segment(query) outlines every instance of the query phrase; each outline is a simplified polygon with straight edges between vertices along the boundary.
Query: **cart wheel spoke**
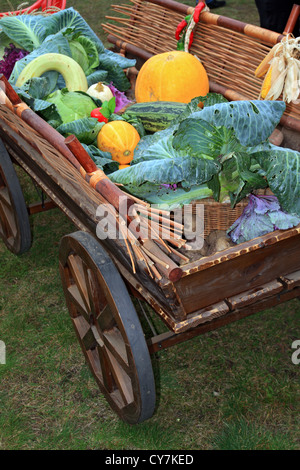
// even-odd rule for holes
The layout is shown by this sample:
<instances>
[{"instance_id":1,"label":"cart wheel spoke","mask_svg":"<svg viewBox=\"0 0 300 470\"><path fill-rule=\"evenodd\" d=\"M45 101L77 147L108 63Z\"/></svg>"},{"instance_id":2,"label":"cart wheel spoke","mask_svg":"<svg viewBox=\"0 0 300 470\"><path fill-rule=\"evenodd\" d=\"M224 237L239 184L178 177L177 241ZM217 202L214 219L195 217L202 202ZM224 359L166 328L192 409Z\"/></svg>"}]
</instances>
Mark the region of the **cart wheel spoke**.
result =
<instances>
[{"instance_id":1,"label":"cart wheel spoke","mask_svg":"<svg viewBox=\"0 0 300 470\"><path fill-rule=\"evenodd\" d=\"M111 394L116 390L116 384L113 375L110 361L104 347L98 346L95 351L95 354L98 360L98 369L99 379L103 384L104 388L106 389L106 393Z\"/></svg>"},{"instance_id":2,"label":"cart wheel spoke","mask_svg":"<svg viewBox=\"0 0 300 470\"><path fill-rule=\"evenodd\" d=\"M67 261L69 269L74 281L74 287L76 287L76 294L73 288L73 293L77 298L81 308L86 312L90 312L90 306L87 289L83 266L82 265L82 260L77 256L71 253Z\"/></svg>"},{"instance_id":3,"label":"cart wheel spoke","mask_svg":"<svg viewBox=\"0 0 300 470\"><path fill-rule=\"evenodd\" d=\"M90 320L89 316L89 312L86 308L81 296L78 288L77 285L73 284L73 285L68 286L67 293L67 299L73 306L74 313L73 316L75 316L82 315L85 320L86 320L88 324Z\"/></svg>"},{"instance_id":4,"label":"cart wheel spoke","mask_svg":"<svg viewBox=\"0 0 300 470\"><path fill-rule=\"evenodd\" d=\"M11 202L8 190L7 186L6 188L0 174L0 204L9 208L10 210L11 208Z\"/></svg>"},{"instance_id":5,"label":"cart wheel spoke","mask_svg":"<svg viewBox=\"0 0 300 470\"><path fill-rule=\"evenodd\" d=\"M20 254L29 249L31 245L31 231L27 209L19 182L9 155L2 141L0 139L0 236L9 250L16 254Z\"/></svg>"},{"instance_id":6,"label":"cart wheel spoke","mask_svg":"<svg viewBox=\"0 0 300 470\"><path fill-rule=\"evenodd\" d=\"M129 365L127 349L120 332L117 328L103 332L103 341L108 351L113 354L115 358L118 362L121 367L129 373Z\"/></svg>"},{"instance_id":7,"label":"cart wheel spoke","mask_svg":"<svg viewBox=\"0 0 300 470\"><path fill-rule=\"evenodd\" d=\"M101 331L109 330L115 326L116 322L112 314L111 310L109 306L106 301L106 304L102 309L98 315L96 317L97 322Z\"/></svg>"},{"instance_id":8,"label":"cart wheel spoke","mask_svg":"<svg viewBox=\"0 0 300 470\"><path fill-rule=\"evenodd\" d=\"M82 338L82 342L86 350L86 351L93 350L97 347L97 341L95 337L94 333L91 328L89 324L86 332Z\"/></svg>"},{"instance_id":9,"label":"cart wheel spoke","mask_svg":"<svg viewBox=\"0 0 300 470\"><path fill-rule=\"evenodd\" d=\"M131 423L140 422L152 416L155 405L155 386L148 348L136 313L126 287L114 264L98 242L90 234L83 232L77 232L62 239L60 250L60 271L67 304L77 336L90 368L100 388L110 405L124 421Z\"/></svg>"},{"instance_id":10,"label":"cart wheel spoke","mask_svg":"<svg viewBox=\"0 0 300 470\"><path fill-rule=\"evenodd\" d=\"M102 310L106 306L107 302L105 298L99 290L97 286L98 286L98 280L92 270L85 266L85 271L84 271L87 288L88 297L89 301L90 307L91 312L94 318L98 317Z\"/></svg>"},{"instance_id":11,"label":"cart wheel spoke","mask_svg":"<svg viewBox=\"0 0 300 470\"><path fill-rule=\"evenodd\" d=\"M3 205L1 206L0 204L0 223L2 236L6 237L9 242L11 243L16 235L17 235L17 231L16 222L14 218L13 214L9 208Z\"/></svg>"},{"instance_id":12,"label":"cart wheel spoke","mask_svg":"<svg viewBox=\"0 0 300 470\"><path fill-rule=\"evenodd\" d=\"M2 230L3 235L7 237L8 239L12 237L12 238L16 237L17 233L17 229L16 222L12 205L11 201L7 187L0 187L0 218Z\"/></svg>"},{"instance_id":13,"label":"cart wheel spoke","mask_svg":"<svg viewBox=\"0 0 300 470\"><path fill-rule=\"evenodd\" d=\"M132 379L128 369L128 373L124 370L111 352L107 348L103 347L101 350L101 355L106 359L109 366L108 370L114 380L115 385L114 389L115 393L118 391L123 402L123 407L133 402L135 398L134 395L132 385Z\"/></svg>"}]
</instances>

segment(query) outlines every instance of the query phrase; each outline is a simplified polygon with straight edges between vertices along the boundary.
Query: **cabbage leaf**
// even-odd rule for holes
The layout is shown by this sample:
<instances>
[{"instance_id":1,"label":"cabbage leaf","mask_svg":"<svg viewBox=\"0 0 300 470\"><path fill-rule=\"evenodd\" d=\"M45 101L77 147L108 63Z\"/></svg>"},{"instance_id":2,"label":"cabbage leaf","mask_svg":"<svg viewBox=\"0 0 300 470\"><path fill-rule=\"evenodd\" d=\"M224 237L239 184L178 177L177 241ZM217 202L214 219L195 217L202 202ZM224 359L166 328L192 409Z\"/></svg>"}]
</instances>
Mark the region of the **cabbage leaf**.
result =
<instances>
[{"instance_id":1,"label":"cabbage leaf","mask_svg":"<svg viewBox=\"0 0 300 470\"><path fill-rule=\"evenodd\" d=\"M91 157L98 167L103 170L106 174L109 174L116 171L119 167L119 163L111 158L111 153L102 151L95 146L91 144L92 145L87 145L83 143L82 144L83 147Z\"/></svg>"},{"instance_id":2,"label":"cabbage leaf","mask_svg":"<svg viewBox=\"0 0 300 470\"><path fill-rule=\"evenodd\" d=\"M279 122L286 107L284 101L276 101L254 100L250 101L244 100L239 101L234 101L227 103L218 103L212 106L207 106L201 111L195 112L189 116L193 119L201 119L206 121L215 126L224 126L228 129L234 129L236 137L242 145L247 147L254 146L266 140L271 134Z\"/></svg>"},{"instance_id":3,"label":"cabbage leaf","mask_svg":"<svg viewBox=\"0 0 300 470\"><path fill-rule=\"evenodd\" d=\"M159 191L163 197L165 189L161 190L162 185L177 185L174 198L178 203L187 201L186 192L205 183L213 196L218 201L230 200L232 207L254 190L269 187L277 197L283 209L292 214L300 215L300 153L289 149L284 149L270 144L268 138L278 124L285 109L285 103L280 101L255 101L218 102L204 106L202 110L195 111L191 107L182 119L176 118L167 129L142 138L137 147L130 167L114 173L110 177L114 182L123 184L125 189L142 198L141 190L146 190L145 200L159 200Z\"/></svg>"},{"instance_id":4,"label":"cabbage leaf","mask_svg":"<svg viewBox=\"0 0 300 470\"><path fill-rule=\"evenodd\" d=\"M69 123L76 120L86 117L90 117L90 113L96 107L95 102L90 96L83 92L77 91L71 92L66 89L61 90L57 90L45 98L45 102L46 101L55 105L58 112L60 116L62 123Z\"/></svg>"},{"instance_id":5,"label":"cabbage leaf","mask_svg":"<svg viewBox=\"0 0 300 470\"><path fill-rule=\"evenodd\" d=\"M90 38L76 33L69 42L69 44L71 51L72 57L81 67L86 75L90 74L98 67L99 63L99 59L97 49L95 45Z\"/></svg>"},{"instance_id":6,"label":"cabbage leaf","mask_svg":"<svg viewBox=\"0 0 300 470\"><path fill-rule=\"evenodd\" d=\"M75 135L81 143L89 145L95 142L97 138L98 133L103 126L104 122L100 123L97 118L87 117L83 117L85 118L78 119L70 122L62 124L56 128L57 131L66 137L69 135Z\"/></svg>"},{"instance_id":7,"label":"cabbage leaf","mask_svg":"<svg viewBox=\"0 0 300 470\"><path fill-rule=\"evenodd\" d=\"M87 75L91 75L94 71L99 70L106 73L107 82L111 82L121 91L125 91L130 88L130 83L125 74L124 69L135 65L136 60L122 57L118 54L105 48L102 42L81 15L72 7L47 16L39 15L29 15L7 16L0 19L0 30L2 37L9 37L11 41L30 53L27 57L26 61L21 60L17 62L10 78L10 83L15 84L18 76L27 63L40 55L51 52L64 54L72 57L72 53L70 47L68 37L71 43L73 36L81 38L79 43L71 46L75 57L84 68ZM75 53L75 49L80 49L79 55ZM59 81L59 88L65 86ZM83 56L84 49L86 56Z\"/></svg>"},{"instance_id":8,"label":"cabbage leaf","mask_svg":"<svg viewBox=\"0 0 300 470\"><path fill-rule=\"evenodd\" d=\"M32 51L36 48L39 47L48 34L46 26L47 20L45 16L41 15L19 15L17 16L5 16L0 19L0 28L10 39L18 44L27 51Z\"/></svg>"},{"instance_id":9,"label":"cabbage leaf","mask_svg":"<svg viewBox=\"0 0 300 470\"><path fill-rule=\"evenodd\" d=\"M232 225L227 232L234 243L238 243L238 244L266 234L278 229L283 230L291 228L299 224L300 222L300 217L283 211L276 196L258 196L251 194L249 196L249 202L242 214Z\"/></svg>"},{"instance_id":10,"label":"cabbage leaf","mask_svg":"<svg viewBox=\"0 0 300 470\"><path fill-rule=\"evenodd\" d=\"M256 159L264 171L267 180L270 188L277 197L283 209L290 213L294 213L300 216L300 153L291 149L278 147L270 144L269 149L262 151L253 154Z\"/></svg>"}]
</instances>

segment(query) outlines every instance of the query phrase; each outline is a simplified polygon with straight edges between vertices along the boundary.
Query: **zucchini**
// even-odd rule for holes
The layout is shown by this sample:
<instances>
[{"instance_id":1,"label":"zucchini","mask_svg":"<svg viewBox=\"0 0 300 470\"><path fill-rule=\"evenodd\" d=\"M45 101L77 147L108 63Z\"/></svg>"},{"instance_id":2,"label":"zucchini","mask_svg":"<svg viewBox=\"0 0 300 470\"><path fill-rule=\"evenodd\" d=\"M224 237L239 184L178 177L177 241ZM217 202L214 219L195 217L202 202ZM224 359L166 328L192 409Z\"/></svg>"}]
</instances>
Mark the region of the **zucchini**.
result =
<instances>
[{"instance_id":1,"label":"zucchini","mask_svg":"<svg viewBox=\"0 0 300 470\"><path fill-rule=\"evenodd\" d=\"M150 132L154 132L162 130L167 128L171 124L172 120L185 111L187 105L186 103L163 101L158 101L154 102L150 102L138 103L132 105L126 109L125 113L131 118L137 117L142 123L146 131Z\"/></svg>"}]
</instances>

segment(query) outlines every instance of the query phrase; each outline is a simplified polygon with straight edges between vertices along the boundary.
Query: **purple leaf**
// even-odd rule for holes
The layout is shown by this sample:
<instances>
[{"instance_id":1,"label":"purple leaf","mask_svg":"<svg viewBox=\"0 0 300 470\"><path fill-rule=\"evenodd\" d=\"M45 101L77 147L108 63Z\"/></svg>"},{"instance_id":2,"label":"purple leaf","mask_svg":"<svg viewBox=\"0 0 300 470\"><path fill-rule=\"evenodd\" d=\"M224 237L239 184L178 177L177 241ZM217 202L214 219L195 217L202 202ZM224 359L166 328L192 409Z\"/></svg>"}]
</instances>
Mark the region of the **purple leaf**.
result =
<instances>
[{"instance_id":1,"label":"purple leaf","mask_svg":"<svg viewBox=\"0 0 300 470\"><path fill-rule=\"evenodd\" d=\"M9 46L4 49L4 53L3 58L0 62L0 73L2 73L8 80L13 70L14 66L16 62L24 57L30 53L22 49L17 48L14 44L10 44Z\"/></svg>"},{"instance_id":2,"label":"purple leaf","mask_svg":"<svg viewBox=\"0 0 300 470\"><path fill-rule=\"evenodd\" d=\"M128 99L125 95L125 93L118 90L111 82L108 86L110 86L109 87L116 99L116 105L115 112L117 112L121 110L127 105L132 103L132 101L128 100Z\"/></svg>"},{"instance_id":3,"label":"purple leaf","mask_svg":"<svg viewBox=\"0 0 300 470\"><path fill-rule=\"evenodd\" d=\"M256 196L252 194L249 197L249 202L242 214L227 231L232 241L238 244L274 231L279 229L281 230L291 228L299 224L300 222L300 218L294 214L287 213L281 210L280 205L276 196Z\"/></svg>"}]
</instances>

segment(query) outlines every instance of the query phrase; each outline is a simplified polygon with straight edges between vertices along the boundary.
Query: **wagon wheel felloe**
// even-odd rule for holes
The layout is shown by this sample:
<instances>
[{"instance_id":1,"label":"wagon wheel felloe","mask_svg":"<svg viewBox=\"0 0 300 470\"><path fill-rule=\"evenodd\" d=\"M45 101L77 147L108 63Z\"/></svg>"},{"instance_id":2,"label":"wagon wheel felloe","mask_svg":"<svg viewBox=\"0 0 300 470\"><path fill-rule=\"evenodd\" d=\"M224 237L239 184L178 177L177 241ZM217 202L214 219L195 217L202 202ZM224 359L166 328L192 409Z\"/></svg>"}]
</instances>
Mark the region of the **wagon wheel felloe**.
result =
<instances>
[{"instance_id":1,"label":"wagon wheel felloe","mask_svg":"<svg viewBox=\"0 0 300 470\"><path fill-rule=\"evenodd\" d=\"M0 236L9 250L15 254L21 254L29 249L31 245L31 230L27 208L19 181L11 160L9 155L2 141L0 139Z\"/></svg>"},{"instance_id":2,"label":"wagon wheel felloe","mask_svg":"<svg viewBox=\"0 0 300 470\"><path fill-rule=\"evenodd\" d=\"M144 336L138 317L126 287L117 269L108 254L92 235L80 231L62 238L60 248L60 272L66 301L77 336L89 366L100 388L113 410L119 415L121 419L131 424L135 424L151 417L155 407L155 385L149 351Z\"/></svg>"}]
</instances>

